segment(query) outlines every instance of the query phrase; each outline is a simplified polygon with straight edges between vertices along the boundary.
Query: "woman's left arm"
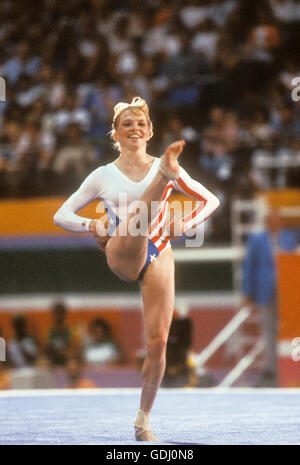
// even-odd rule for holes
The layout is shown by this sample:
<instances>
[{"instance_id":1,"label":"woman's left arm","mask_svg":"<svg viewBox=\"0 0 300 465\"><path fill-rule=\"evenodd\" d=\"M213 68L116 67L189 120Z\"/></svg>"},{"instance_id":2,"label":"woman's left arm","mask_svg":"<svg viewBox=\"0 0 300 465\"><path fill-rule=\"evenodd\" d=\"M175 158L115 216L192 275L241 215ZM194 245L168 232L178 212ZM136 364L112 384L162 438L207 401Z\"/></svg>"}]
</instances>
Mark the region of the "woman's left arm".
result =
<instances>
[{"instance_id":1,"label":"woman's left arm","mask_svg":"<svg viewBox=\"0 0 300 465\"><path fill-rule=\"evenodd\" d=\"M174 188L189 197L197 201L196 207L186 216L182 219L183 227L183 232L191 229L191 228L200 224L209 218L215 210L219 207L220 203L219 199L211 192L200 183L191 178L187 172L180 166L180 174L179 178L173 181Z\"/></svg>"}]
</instances>

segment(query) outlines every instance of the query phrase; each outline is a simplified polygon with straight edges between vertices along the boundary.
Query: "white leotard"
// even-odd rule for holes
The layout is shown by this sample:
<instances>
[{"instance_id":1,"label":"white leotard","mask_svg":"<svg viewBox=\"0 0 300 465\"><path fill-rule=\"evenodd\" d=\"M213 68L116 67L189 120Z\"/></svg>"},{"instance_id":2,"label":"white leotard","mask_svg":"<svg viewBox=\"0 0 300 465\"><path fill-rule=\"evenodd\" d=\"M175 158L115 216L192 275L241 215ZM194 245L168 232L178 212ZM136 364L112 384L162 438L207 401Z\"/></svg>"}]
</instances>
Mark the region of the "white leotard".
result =
<instances>
[{"instance_id":1,"label":"white leotard","mask_svg":"<svg viewBox=\"0 0 300 465\"><path fill-rule=\"evenodd\" d=\"M120 203L120 194L127 194L127 198L128 204L141 198L143 194L158 173L160 160L159 158L155 158L153 163L147 174L142 181L138 182L133 181L126 176L113 162L98 168L88 175L77 191L68 199L56 213L54 217L54 223L69 231L76 232L81 232L88 231L91 219L82 217L75 213L95 199L103 200L105 204L114 205L113 212L118 217L122 216L122 211L123 207ZM193 199L202 202L194 210L194 211L183 219L187 230L205 221L218 207L220 203L216 196L198 182L192 179L184 169L180 166L180 175L178 179L169 182L165 190L159 206L159 212L152 222L150 228L149 238L154 242L159 251L170 246L167 233L162 230L162 226L165 222L167 214L168 199L173 189L177 190Z\"/></svg>"}]
</instances>

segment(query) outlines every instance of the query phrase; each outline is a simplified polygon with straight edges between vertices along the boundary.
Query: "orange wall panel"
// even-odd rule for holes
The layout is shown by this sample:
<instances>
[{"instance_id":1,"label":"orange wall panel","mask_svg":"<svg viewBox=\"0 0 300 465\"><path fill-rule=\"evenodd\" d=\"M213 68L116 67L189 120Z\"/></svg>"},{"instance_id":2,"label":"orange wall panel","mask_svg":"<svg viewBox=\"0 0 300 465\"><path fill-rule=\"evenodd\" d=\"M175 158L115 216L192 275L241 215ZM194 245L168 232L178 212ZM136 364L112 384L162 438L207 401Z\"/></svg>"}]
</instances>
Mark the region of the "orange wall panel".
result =
<instances>
[{"instance_id":1,"label":"orange wall panel","mask_svg":"<svg viewBox=\"0 0 300 465\"><path fill-rule=\"evenodd\" d=\"M15 234L71 234L56 226L53 221L53 216L66 199L62 198L37 198L39 199L21 200L9 200L0 202L0 234L6 234L4 235ZM99 201L95 201L90 204L78 212L81 215L90 218L97 218L101 216L96 210Z\"/></svg>"},{"instance_id":2,"label":"orange wall panel","mask_svg":"<svg viewBox=\"0 0 300 465\"><path fill-rule=\"evenodd\" d=\"M277 259L278 271L278 291L279 313L279 340L289 340L300 336L300 254L280 254Z\"/></svg>"},{"instance_id":3,"label":"orange wall panel","mask_svg":"<svg viewBox=\"0 0 300 465\"><path fill-rule=\"evenodd\" d=\"M54 215L67 198L56 197L50 198L41 198L21 200L5 200L0 202L0 235L33 234L73 234L55 225L53 221ZM103 215L104 207L102 200L97 200L92 202L78 212L79 215L89 218L99 218ZM190 199L184 195L176 193L172 195L171 200L178 200L182 202Z\"/></svg>"}]
</instances>

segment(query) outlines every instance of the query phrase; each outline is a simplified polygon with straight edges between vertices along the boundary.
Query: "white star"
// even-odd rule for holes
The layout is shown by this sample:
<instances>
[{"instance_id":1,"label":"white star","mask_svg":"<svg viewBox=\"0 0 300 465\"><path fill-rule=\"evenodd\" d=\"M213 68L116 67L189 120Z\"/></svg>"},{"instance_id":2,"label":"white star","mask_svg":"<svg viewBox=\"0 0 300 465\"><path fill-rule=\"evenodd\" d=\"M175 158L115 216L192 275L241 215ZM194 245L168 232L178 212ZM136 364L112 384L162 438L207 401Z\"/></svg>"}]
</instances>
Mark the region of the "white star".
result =
<instances>
[{"instance_id":1,"label":"white star","mask_svg":"<svg viewBox=\"0 0 300 465\"><path fill-rule=\"evenodd\" d=\"M109 221L110 225L114 225L115 221L115 220L111 218Z\"/></svg>"},{"instance_id":2,"label":"white star","mask_svg":"<svg viewBox=\"0 0 300 465\"><path fill-rule=\"evenodd\" d=\"M155 260L156 256L155 254L151 254L150 257L150 261L151 263Z\"/></svg>"}]
</instances>

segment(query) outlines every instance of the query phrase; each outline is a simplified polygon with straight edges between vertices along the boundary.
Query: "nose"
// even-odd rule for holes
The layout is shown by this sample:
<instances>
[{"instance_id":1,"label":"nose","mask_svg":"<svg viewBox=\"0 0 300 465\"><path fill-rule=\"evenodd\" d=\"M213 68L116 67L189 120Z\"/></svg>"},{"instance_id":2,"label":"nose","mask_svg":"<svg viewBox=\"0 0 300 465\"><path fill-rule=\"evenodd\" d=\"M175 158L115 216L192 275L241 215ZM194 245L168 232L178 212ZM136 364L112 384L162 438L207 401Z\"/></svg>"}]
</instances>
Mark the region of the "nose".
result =
<instances>
[{"instance_id":1,"label":"nose","mask_svg":"<svg viewBox=\"0 0 300 465\"><path fill-rule=\"evenodd\" d=\"M132 123L132 127L139 129L140 127L141 122L138 120L133 120Z\"/></svg>"}]
</instances>

